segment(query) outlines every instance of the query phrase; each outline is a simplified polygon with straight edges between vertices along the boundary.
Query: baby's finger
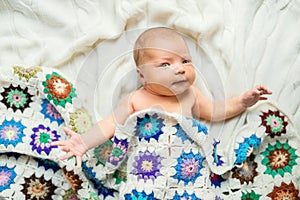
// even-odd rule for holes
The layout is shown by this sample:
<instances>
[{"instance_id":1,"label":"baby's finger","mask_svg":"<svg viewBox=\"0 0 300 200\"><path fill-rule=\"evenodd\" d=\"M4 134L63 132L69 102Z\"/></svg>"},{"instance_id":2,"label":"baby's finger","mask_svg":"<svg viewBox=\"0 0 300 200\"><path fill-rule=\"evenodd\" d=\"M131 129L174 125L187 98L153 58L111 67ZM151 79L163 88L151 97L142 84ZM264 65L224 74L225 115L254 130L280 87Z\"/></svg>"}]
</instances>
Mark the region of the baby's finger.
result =
<instances>
[{"instance_id":1,"label":"baby's finger","mask_svg":"<svg viewBox=\"0 0 300 200\"><path fill-rule=\"evenodd\" d=\"M65 145L65 141L54 141L49 144L52 146L64 146Z\"/></svg>"},{"instance_id":2,"label":"baby's finger","mask_svg":"<svg viewBox=\"0 0 300 200\"><path fill-rule=\"evenodd\" d=\"M271 91L266 88L263 90L264 94L272 94L272 91Z\"/></svg>"},{"instance_id":3,"label":"baby's finger","mask_svg":"<svg viewBox=\"0 0 300 200\"><path fill-rule=\"evenodd\" d=\"M272 94L272 91L271 91L267 88L261 85L260 85L255 88L260 91L261 91L262 94Z\"/></svg>"},{"instance_id":4,"label":"baby's finger","mask_svg":"<svg viewBox=\"0 0 300 200\"><path fill-rule=\"evenodd\" d=\"M77 168L80 169L81 167L81 165L82 161L81 156L76 156Z\"/></svg>"},{"instance_id":5,"label":"baby's finger","mask_svg":"<svg viewBox=\"0 0 300 200\"><path fill-rule=\"evenodd\" d=\"M60 157L61 160L64 160L69 158L73 156L74 154L71 152L69 152L65 155Z\"/></svg>"},{"instance_id":6,"label":"baby's finger","mask_svg":"<svg viewBox=\"0 0 300 200\"><path fill-rule=\"evenodd\" d=\"M60 150L67 152L71 151L70 150L70 148L66 146L64 146L60 148L62 149Z\"/></svg>"},{"instance_id":7,"label":"baby's finger","mask_svg":"<svg viewBox=\"0 0 300 200\"><path fill-rule=\"evenodd\" d=\"M260 97L259 100L267 100L269 98L265 97Z\"/></svg>"},{"instance_id":8,"label":"baby's finger","mask_svg":"<svg viewBox=\"0 0 300 200\"><path fill-rule=\"evenodd\" d=\"M65 127L63 129L67 135L71 137L74 133L73 131Z\"/></svg>"},{"instance_id":9,"label":"baby's finger","mask_svg":"<svg viewBox=\"0 0 300 200\"><path fill-rule=\"evenodd\" d=\"M256 88L254 91L254 95L262 95L262 91Z\"/></svg>"},{"instance_id":10,"label":"baby's finger","mask_svg":"<svg viewBox=\"0 0 300 200\"><path fill-rule=\"evenodd\" d=\"M261 90L260 93L260 95L267 95L272 94L272 92L267 90Z\"/></svg>"}]
</instances>

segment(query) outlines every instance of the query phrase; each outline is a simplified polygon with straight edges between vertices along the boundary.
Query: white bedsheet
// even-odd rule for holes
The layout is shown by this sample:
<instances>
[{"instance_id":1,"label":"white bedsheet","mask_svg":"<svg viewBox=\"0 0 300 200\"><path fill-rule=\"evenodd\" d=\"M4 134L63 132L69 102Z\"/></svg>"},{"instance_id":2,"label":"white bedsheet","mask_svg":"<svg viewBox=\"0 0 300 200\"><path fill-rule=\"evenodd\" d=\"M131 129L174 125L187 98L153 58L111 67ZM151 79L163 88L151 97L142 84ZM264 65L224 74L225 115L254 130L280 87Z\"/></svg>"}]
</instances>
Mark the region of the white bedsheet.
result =
<instances>
[{"instance_id":1,"label":"white bedsheet","mask_svg":"<svg viewBox=\"0 0 300 200\"><path fill-rule=\"evenodd\" d=\"M273 93L268 100L279 107L291 120L298 122L300 118L300 59L299 55L300 43L299 29L300 25L300 0L249 0L245 1L235 0L195 0L177 1L169 0L165 1L103 0L67 0L63 1L3 0L0 4L0 67L7 67L16 65L25 66L33 66L37 65L60 69L75 83L79 94L84 103L93 114L94 120L98 120L109 113L119 97L136 88L139 84L135 76L134 65L130 56L130 52L135 39L141 31L154 26L165 26L173 28L188 36L195 47L191 47L199 76L198 84L202 87L204 93L213 98L226 98L240 94L258 84L262 84L271 89ZM233 131L242 126L248 112L226 122L223 131ZM300 124L295 122L296 127L300 131Z\"/></svg>"}]
</instances>

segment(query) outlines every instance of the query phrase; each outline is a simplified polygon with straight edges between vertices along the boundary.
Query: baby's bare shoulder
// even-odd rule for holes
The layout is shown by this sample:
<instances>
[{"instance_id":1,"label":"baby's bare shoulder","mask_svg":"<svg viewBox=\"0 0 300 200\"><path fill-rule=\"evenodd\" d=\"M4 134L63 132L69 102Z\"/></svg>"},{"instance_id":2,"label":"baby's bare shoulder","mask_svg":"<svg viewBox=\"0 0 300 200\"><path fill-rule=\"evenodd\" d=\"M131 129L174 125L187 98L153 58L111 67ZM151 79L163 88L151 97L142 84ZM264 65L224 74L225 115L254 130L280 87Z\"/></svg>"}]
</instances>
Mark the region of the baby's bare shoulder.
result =
<instances>
[{"instance_id":1,"label":"baby's bare shoulder","mask_svg":"<svg viewBox=\"0 0 300 200\"><path fill-rule=\"evenodd\" d=\"M132 92L129 95L128 93L127 99L130 104L134 105L139 104L139 103L144 101L144 99L148 98L146 97L144 91L143 93L143 89L139 89L137 90L136 90Z\"/></svg>"}]
</instances>

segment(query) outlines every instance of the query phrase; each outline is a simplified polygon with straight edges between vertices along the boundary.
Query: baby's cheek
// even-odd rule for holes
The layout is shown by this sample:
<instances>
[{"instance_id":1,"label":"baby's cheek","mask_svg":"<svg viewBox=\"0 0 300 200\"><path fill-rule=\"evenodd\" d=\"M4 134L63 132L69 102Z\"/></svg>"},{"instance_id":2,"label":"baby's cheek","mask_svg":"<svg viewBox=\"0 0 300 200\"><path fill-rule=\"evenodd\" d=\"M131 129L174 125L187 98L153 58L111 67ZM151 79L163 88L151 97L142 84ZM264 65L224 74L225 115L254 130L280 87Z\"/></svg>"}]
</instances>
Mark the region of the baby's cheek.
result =
<instances>
[{"instance_id":1,"label":"baby's cheek","mask_svg":"<svg viewBox=\"0 0 300 200\"><path fill-rule=\"evenodd\" d=\"M189 69L186 71L186 76L188 79L191 85L192 84L193 84L195 80L195 72L193 68Z\"/></svg>"}]
</instances>

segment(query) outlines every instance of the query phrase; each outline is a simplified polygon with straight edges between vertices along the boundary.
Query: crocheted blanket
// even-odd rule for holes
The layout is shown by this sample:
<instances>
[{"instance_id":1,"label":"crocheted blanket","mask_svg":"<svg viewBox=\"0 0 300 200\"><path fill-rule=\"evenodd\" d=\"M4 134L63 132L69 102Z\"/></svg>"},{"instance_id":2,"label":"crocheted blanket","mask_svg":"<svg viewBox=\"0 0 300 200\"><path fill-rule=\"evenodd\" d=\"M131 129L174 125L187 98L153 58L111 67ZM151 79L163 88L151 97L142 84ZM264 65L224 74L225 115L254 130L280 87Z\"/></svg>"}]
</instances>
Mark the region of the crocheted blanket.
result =
<instances>
[{"instance_id":1,"label":"crocheted blanket","mask_svg":"<svg viewBox=\"0 0 300 200\"><path fill-rule=\"evenodd\" d=\"M119 199L243 199L282 199L286 197L293 199L299 199L300 175L300 156L299 135L293 127L293 123L280 111L270 104L266 104L258 107L249 114L244 127L234 133L225 133L218 140L210 136L206 127L197 120L184 117L180 115L167 113L156 110L145 110L134 114L126 121L125 125L117 128L113 141L99 146L94 150L94 154L85 165L91 177L104 182L105 186L119 191ZM204 147L208 144L212 146L212 150Z\"/></svg>"},{"instance_id":2,"label":"crocheted blanket","mask_svg":"<svg viewBox=\"0 0 300 200\"><path fill-rule=\"evenodd\" d=\"M249 111L243 127L233 132L217 134L208 131L205 125L194 119L186 118L178 114L164 112L156 110L146 110L136 113L129 117L123 126L118 126L113 139L89 151L84 158L82 171L75 168L75 158L63 162L58 158L65 153L58 148L48 144L53 141L67 138L62 129L65 125L79 133L85 133L92 125L92 119L80 102L73 85L64 75L49 68L34 67L30 68L13 67L6 70L1 70L0 79L0 199L125 199L282 199L286 196L290 199L298 199L300 187L300 143L299 132L295 128L294 122L276 105L268 103L262 104Z\"/></svg>"},{"instance_id":3,"label":"crocheted blanket","mask_svg":"<svg viewBox=\"0 0 300 200\"><path fill-rule=\"evenodd\" d=\"M75 88L62 74L54 71L49 68L36 67L28 68L16 67L1 69L0 76L0 199L16 199L20 200L25 199L46 200L53 199L57 200L68 199L98 199L97 191L89 180L84 172L75 168L75 159L71 159L67 161L62 161L58 158L64 154L57 146L49 146L51 142L67 138L62 128L67 126L80 133L85 132L92 125L89 114L81 107L77 97Z\"/></svg>"}]
</instances>

